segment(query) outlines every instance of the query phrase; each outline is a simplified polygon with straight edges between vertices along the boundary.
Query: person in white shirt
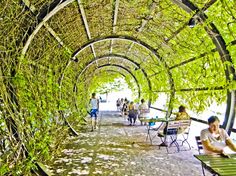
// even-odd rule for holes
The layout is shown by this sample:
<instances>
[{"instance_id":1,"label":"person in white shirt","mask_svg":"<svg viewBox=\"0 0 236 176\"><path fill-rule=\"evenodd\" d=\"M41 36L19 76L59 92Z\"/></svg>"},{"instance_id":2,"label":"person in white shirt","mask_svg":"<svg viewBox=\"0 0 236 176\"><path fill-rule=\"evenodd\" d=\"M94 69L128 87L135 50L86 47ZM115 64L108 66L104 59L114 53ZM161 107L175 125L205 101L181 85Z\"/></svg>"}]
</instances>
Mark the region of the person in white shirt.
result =
<instances>
[{"instance_id":1,"label":"person in white shirt","mask_svg":"<svg viewBox=\"0 0 236 176\"><path fill-rule=\"evenodd\" d=\"M90 100L90 104L91 108L90 113L92 121L92 131L97 128L97 113L99 109L99 101L96 97L96 94L94 93L92 93L92 98Z\"/></svg>"},{"instance_id":2,"label":"person in white shirt","mask_svg":"<svg viewBox=\"0 0 236 176\"><path fill-rule=\"evenodd\" d=\"M211 116L208 120L208 122L209 128L205 129L202 130L201 133L200 137L203 145L204 152L207 154L212 154L216 153L225 155L224 149L228 146L232 151L236 152L236 145L234 144L225 130L219 127L220 123L220 121L218 117L216 116Z\"/></svg>"},{"instance_id":3,"label":"person in white shirt","mask_svg":"<svg viewBox=\"0 0 236 176\"><path fill-rule=\"evenodd\" d=\"M141 103L138 108L139 110L139 116L138 116L141 123L142 126L143 124L142 123L142 119L148 118L150 111L147 104L146 104L144 99L141 99Z\"/></svg>"}]
</instances>

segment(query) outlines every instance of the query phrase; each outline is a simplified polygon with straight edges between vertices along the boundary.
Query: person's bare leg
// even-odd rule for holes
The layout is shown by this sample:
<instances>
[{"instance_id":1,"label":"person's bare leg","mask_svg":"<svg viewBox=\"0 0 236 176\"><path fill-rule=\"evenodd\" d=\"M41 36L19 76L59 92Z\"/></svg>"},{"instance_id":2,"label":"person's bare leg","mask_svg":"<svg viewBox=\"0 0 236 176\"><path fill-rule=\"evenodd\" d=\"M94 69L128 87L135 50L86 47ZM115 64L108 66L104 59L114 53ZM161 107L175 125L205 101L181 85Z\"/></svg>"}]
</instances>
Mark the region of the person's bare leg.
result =
<instances>
[{"instance_id":1,"label":"person's bare leg","mask_svg":"<svg viewBox=\"0 0 236 176\"><path fill-rule=\"evenodd\" d=\"M98 129L98 121L96 116L95 120L94 129Z\"/></svg>"},{"instance_id":2,"label":"person's bare leg","mask_svg":"<svg viewBox=\"0 0 236 176\"><path fill-rule=\"evenodd\" d=\"M91 130L92 132L95 128L95 123L96 123L94 118L92 118L92 130Z\"/></svg>"}]
</instances>

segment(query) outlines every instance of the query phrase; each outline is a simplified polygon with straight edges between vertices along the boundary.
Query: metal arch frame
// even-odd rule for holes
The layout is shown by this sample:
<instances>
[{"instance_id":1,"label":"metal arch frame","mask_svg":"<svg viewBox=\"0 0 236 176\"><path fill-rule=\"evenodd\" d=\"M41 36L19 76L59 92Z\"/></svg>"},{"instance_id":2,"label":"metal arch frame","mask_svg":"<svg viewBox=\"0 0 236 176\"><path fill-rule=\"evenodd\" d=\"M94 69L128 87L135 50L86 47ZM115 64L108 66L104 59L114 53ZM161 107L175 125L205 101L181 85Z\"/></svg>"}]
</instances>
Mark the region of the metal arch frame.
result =
<instances>
[{"instance_id":1,"label":"metal arch frame","mask_svg":"<svg viewBox=\"0 0 236 176\"><path fill-rule=\"evenodd\" d=\"M82 75L85 70L86 72L86 69L90 67L95 61L105 59L103 58L111 57L115 58L122 59L129 61L131 63L136 67L140 68L139 64L137 62L133 61L127 57L121 55L115 54L108 54L104 55L93 58L94 59L90 61L85 64L86 65L79 73L78 78Z\"/></svg>"},{"instance_id":2,"label":"metal arch frame","mask_svg":"<svg viewBox=\"0 0 236 176\"><path fill-rule=\"evenodd\" d=\"M127 40L137 44L143 47L152 52L163 65L165 68L167 72L169 78L170 90L171 90L170 95L168 111L166 115L166 119L167 117L168 119L171 114L172 110L172 102L174 98L175 94L175 90L174 81L171 73L168 66L164 60L162 59L154 48L142 41L129 36L121 35L111 35L113 36L108 36L100 38L93 39L88 41L85 45L81 46L73 55L74 60L75 56L84 49L88 46L92 45L98 42L106 40L111 40L115 39L120 40ZM45 23L54 15L60 10L67 6L69 4L75 1L76 0L63 0L65 1L60 1L56 3L54 1L50 7L49 12L44 12L39 15L40 17L40 21L33 30L33 31L29 36L22 50L21 56L22 55L23 57L26 53L28 49L30 44L34 37ZM66 67L70 66L70 61L69 61Z\"/></svg>"},{"instance_id":3,"label":"metal arch frame","mask_svg":"<svg viewBox=\"0 0 236 176\"><path fill-rule=\"evenodd\" d=\"M114 12L113 17L112 31L113 35L116 31L116 29L117 25L116 27L118 17L118 13L119 5L120 0L115 0L113 14ZM112 53L113 49L113 40L111 40L110 43L110 53ZM110 58L108 58L108 64L110 62Z\"/></svg>"},{"instance_id":4,"label":"metal arch frame","mask_svg":"<svg viewBox=\"0 0 236 176\"><path fill-rule=\"evenodd\" d=\"M125 79L126 75L116 70L107 70L105 71L117 73L121 75L122 75Z\"/></svg>"},{"instance_id":5,"label":"metal arch frame","mask_svg":"<svg viewBox=\"0 0 236 176\"><path fill-rule=\"evenodd\" d=\"M110 70L106 69L105 71L114 72L119 74L123 76L124 78L127 77L126 75L121 72L117 70L113 70L109 69ZM96 72L102 69L103 68L96 68L94 72ZM76 83L75 86L73 87L76 87ZM90 77L89 76L89 78L90 78Z\"/></svg>"},{"instance_id":6,"label":"metal arch frame","mask_svg":"<svg viewBox=\"0 0 236 176\"><path fill-rule=\"evenodd\" d=\"M152 92L152 87L151 82L147 75L146 71L142 68L141 69L140 64L130 59L126 56L117 54L106 54L108 55L103 55L95 58L91 61L87 63L85 67L83 69L78 75L77 79L79 79L82 74L86 71L86 69L90 67L90 65L91 65L98 60L106 58L117 58L129 61L131 63L136 66L136 67L140 69L147 81L148 87L150 92ZM149 105L150 105L152 98L150 93L149 96L149 101L148 99Z\"/></svg>"},{"instance_id":7,"label":"metal arch frame","mask_svg":"<svg viewBox=\"0 0 236 176\"><path fill-rule=\"evenodd\" d=\"M231 57L229 51L227 50L226 43L224 39L217 28L212 21L209 25L204 27L205 30L208 34L212 40L216 47L216 49L220 55L220 56L222 63L228 62L232 63L232 58ZM227 96L227 104L225 116L223 124L223 127L230 133L234 123L236 110L236 92L235 90L229 91L228 89ZM206 14L192 3L188 0L182 1L184 0L178 1L180 0L172 0L172 1L187 12L190 13L194 11L196 11L196 16L202 21L200 22L205 22L208 18ZM230 75L233 75L233 80L236 80L236 76L235 69L232 64L230 66L226 67L225 73L226 77L226 80L230 81ZM205 8L210 6L214 4L217 0L211 0L210 2L205 5Z\"/></svg>"},{"instance_id":8,"label":"metal arch frame","mask_svg":"<svg viewBox=\"0 0 236 176\"><path fill-rule=\"evenodd\" d=\"M42 26L44 26L47 21L59 11L71 3L75 1L76 0L66 0L62 2L60 1L59 3L53 4L55 2L51 3L54 5L52 5L52 9L49 13L45 12L39 15L40 17L40 21L33 30L32 34L31 32L22 50L21 54L23 57L26 53L32 40L33 40L36 34L38 33Z\"/></svg>"},{"instance_id":9,"label":"metal arch frame","mask_svg":"<svg viewBox=\"0 0 236 176\"><path fill-rule=\"evenodd\" d=\"M157 52L156 49L144 42L143 41L133 37L126 35L109 35L111 36L106 36L95 38L94 38L91 40L90 40L79 48L72 54L72 58L76 57L78 54L91 45L94 44L105 41L110 40L122 40L132 42L144 48L145 48L153 53L158 59L161 63L165 63L164 61Z\"/></svg>"},{"instance_id":10,"label":"metal arch frame","mask_svg":"<svg viewBox=\"0 0 236 176\"><path fill-rule=\"evenodd\" d=\"M77 1L79 8L80 13L83 21L84 26L86 31L87 37L90 41L91 37L91 35L87 19L83 5L81 2L81 0L77 0ZM96 53L94 47L94 45L89 46L91 47L92 52L94 56L95 57L96 57ZM96 63L98 67L98 63L96 61Z\"/></svg>"},{"instance_id":11,"label":"metal arch frame","mask_svg":"<svg viewBox=\"0 0 236 176\"><path fill-rule=\"evenodd\" d=\"M126 75L116 70L107 70L105 71L113 72L117 73L121 75L122 75L125 79ZM76 83L74 85L73 92L76 93L77 92L77 88ZM77 101L75 101L75 108L78 109ZM95 72L98 70L99 70L101 69L96 69ZM75 96L76 96L76 95L75 94Z\"/></svg>"},{"instance_id":12,"label":"metal arch frame","mask_svg":"<svg viewBox=\"0 0 236 176\"><path fill-rule=\"evenodd\" d=\"M136 36L141 32L142 32L144 28L148 23L154 14L153 13L155 12L156 4L157 4L156 2L152 2L150 6L150 10L149 8L150 12L149 15L145 16L144 20L143 18L142 21L141 25L137 30ZM134 45L133 41L129 46L127 51L126 54L127 55L130 51Z\"/></svg>"},{"instance_id":13,"label":"metal arch frame","mask_svg":"<svg viewBox=\"0 0 236 176\"><path fill-rule=\"evenodd\" d=\"M170 95L169 102L168 111L166 115L166 118L169 118L172 112L173 107L172 103L174 99L175 95L175 89L174 82L171 71L170 70L167 64L160 56L156 50L151 46L141 40L134 38L130 36L124 35L111 35L109 36L101 37L90 40L85 44L83 45L73 53L72 58L72 60L74 60L78 54L91 45L96 43L105 41L110 40L123 40L132 42L137 44L140 46L145 48L149 51L151 51L162 64L164 66L169 78L170 90L171 90Z\"/></svg>"},{"instance_id":14,"label":"metal arch frame","mask_svg":"<svg viewBox=\"0 0 236 176\"><path fill-rule=\"evenodd\" d=\"M116 67L120 68L124 70L131 75L131 76L135 81L136 84L138 88L138 97L140 100L141 92L140 86L137 79L130 70L127 69L127 68L117 64L103 64L105 65L101 65L96 68L95 71L98 69L102 69L104 67Z\"/></svg>"},{"instance_id":15,"label":"metal arch frame","mask_svg":"<svg viewBox=\"0 0 236 176\"><path fill-rule=\"evenodd\" d=\"M232 91L227 93L227 105L225 119L223 126L228 130L232 128L235 114L235 109L236 103L235 101L236 97L235 90ZM219 33L219 32L213 23L210 23L211 27L213 27L213 30L209 30L209 28L205 29L211 31L217 32L218 36L214 37L215 36L211 36L214 43L217 47L219 53L220 53L222 61L223 62L226 60L232 62L229 53L225 47L225 43L222 37ZM25 55L30 44L34 37L40 29L44 24L50 17L46 18L48 15L46 14L41 22L35 28L33 32L29 37L22 51L22 55ZM174 0L172 1L177 1L173 3L175 3L181 7L189 13L193 11L199 9L188 0ZM63 3L61 3L53 9L50 12L51 16L52 16L56 13L62 8L74 1L75 0L65 0L63 1L59 1ZM235 81L236 79L236 75L233 66L229 66L226 71L226 79L229 80L229 75L232 74L234 78ZM199 16L201 20L205 20L204 16ZM171 76L170 74L172 84L174 85L174 82ZM217 1L216 0L212 0L213 3ZM62 6L59 9L58 6ZM227 122L230 121L230 123Z\"/></svg>"}]
</instances>

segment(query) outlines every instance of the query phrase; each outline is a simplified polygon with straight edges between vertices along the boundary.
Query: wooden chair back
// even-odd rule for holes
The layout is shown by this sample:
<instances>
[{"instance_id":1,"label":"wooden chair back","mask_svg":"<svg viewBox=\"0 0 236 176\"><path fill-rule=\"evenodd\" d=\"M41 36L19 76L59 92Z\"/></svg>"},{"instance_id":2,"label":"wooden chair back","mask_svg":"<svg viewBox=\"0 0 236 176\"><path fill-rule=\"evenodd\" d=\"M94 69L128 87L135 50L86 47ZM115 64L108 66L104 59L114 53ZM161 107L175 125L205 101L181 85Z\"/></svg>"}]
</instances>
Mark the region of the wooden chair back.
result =
<instances>
[{"instance_id":1,"label":"wooden chair back","mask_svg":"<svg viewBox=\"0 0 236 176\"><path fill-rule=\"evenodd\" d=\"M180 123L178 122L180 121L169 121L167 125L165 134L168 135L177 135Z\"/></svg>"},{"instance_id":2,"label":"wooden chair back","mask_svg":"<svg viewBox=\"0 0 236 176\"><path fill-rule=\"evenodd\" d=\"M195 140L196 140L197 147L199 154L203 154L204 153L203 150L203 145L201 141L200 136L195 136Z\"/></svg>"}]
</instances>

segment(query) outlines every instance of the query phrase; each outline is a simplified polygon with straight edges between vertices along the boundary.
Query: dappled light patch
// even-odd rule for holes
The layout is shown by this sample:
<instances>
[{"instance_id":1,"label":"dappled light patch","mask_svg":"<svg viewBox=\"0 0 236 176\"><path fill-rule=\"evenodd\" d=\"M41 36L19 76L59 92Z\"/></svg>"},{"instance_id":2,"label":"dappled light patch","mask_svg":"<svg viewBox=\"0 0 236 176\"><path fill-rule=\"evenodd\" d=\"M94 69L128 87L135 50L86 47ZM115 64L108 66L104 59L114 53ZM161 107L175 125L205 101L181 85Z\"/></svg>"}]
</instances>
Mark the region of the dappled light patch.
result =
<instances>
[{"instance_id":1,"label":"dappled light patch","mask_svg":"<svg viewBox=\"0 0 236 176\"><path fill-rule=\"evenodd\" d=\"M161 142L160 140L156 140L154 145L150 145L149 141L145 141L146 135L146 131L145 126L126 126L124 119L122 117L108 116L108 114L100 118L100 124L115 123L124 123L122 128L109 125L102 126L96 131L88 133L81 133L78 137L68 138L68 139L61 154L56 157L53 161L48 164L55 175L71 175L75 174L80 175L90 175L95 173L98 175L154 175L177 175L183 172L188 175L199 175L200 170L191 152L176 153L170 155L166 153L165 149L158 149L157 144ZM191 170L186 168L191 166ZM125 132L119 133L120 130Z\"/></svg>"}]
</instances>

